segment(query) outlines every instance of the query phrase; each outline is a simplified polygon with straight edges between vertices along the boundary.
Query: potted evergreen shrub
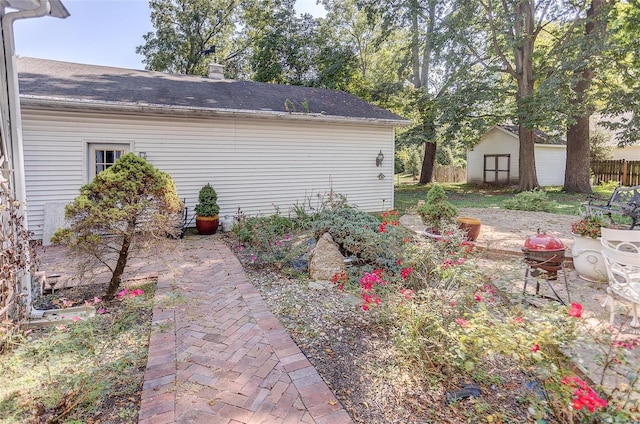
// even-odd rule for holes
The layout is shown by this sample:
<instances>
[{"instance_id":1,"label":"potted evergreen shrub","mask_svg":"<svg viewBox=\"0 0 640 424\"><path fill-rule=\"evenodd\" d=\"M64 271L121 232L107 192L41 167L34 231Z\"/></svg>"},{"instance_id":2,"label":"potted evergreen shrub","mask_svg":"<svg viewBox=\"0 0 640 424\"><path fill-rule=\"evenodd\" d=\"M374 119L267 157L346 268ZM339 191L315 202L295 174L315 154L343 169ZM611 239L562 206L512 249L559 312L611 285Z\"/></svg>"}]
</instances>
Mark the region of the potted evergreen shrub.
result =
<instances>
[{"instance_id":1,"label":"potted evergreen shrub","mask_svg":"<svg viewBox=\"0 0 640 424\"><path fill-rule=\"evenodd\" d=\"M446 194L443 188L435 183L428 193L424 204L419 207L417 211L421 218L424 224L428 225L424 232L426 236L431 237L439 238L440 231L443 225L449 223L453 223L458 213L457 208L447 200Z\"/></svg>"},{"instance_id":2,"label":"potted evergreen shrub","mask_svg":"<svg viewBox=\"0 0 640 424\"><path fill-rule=\"evenodd\" d=\"M199 233L205 235L215 234L219 225L219 207L217 204L217 194L211 185L208 183L199 190L198 203L195 207L196 219L196 227Z\"/></svg>"}]
</instances>

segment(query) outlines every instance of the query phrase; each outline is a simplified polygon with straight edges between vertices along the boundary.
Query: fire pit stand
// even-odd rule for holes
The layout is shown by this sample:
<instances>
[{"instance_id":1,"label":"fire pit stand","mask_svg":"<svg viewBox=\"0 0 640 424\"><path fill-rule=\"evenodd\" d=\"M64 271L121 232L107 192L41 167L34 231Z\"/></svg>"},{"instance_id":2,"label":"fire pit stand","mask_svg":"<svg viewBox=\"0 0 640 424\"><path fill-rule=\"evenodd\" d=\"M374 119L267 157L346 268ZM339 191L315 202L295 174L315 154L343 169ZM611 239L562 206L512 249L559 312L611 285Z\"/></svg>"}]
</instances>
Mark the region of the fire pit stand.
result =
<instances>
[{"instance_id":1,"label":"fire pit stand","mask_svg":"<svg viewBox=\"0 0 640 424\"><path fill-rule=\"evenodd\" d=\"M570 295L566 273L564 266L565 245L560 240L552 236L541 233L538 229L538 234L528 237L522 248L524 256L524 261L527 265L524 282L523 296L528 295L527 288L531 278L535 278L535 295L557 301L564 305L567 305L554 288L552 282L558 280L558 272L562 271L567 298L567 303L570 303ZM540 280L544 280L550 290L553 294L553 296L540 295Z\"/></svg>"},{"instance_id":2,"label":"fire pit stand","mask_svg":"<svg viewBox=\"0 0 640 424\"><path fill-rule=\"evenodd\" d=\"M571 303L566 272L562 263L563 255L557 258L549 261L541 261L537 259L533 259L527 258L525 253L525 258L524 262L528 265L525 272L523 295L527 296L527 287L532 278L535 278L535 295L541 297L560 302L563 306L567 304L556 291L551 281L557 281L558 277L558 271L562 271L562 276L564 281L565 289L567 293L567 302ZM543 279L554 296L541 295L540 290L541 280Z\"/></svg>"}]
</instances>

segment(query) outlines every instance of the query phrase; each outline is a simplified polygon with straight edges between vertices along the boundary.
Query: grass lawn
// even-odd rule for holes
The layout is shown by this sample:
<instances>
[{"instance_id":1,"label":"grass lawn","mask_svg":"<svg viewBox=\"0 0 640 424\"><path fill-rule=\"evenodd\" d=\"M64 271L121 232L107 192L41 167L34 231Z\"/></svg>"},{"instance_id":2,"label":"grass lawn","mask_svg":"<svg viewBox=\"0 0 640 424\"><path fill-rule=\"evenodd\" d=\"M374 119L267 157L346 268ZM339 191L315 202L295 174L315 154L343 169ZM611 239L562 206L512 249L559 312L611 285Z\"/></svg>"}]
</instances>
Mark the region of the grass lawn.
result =
<instances>
[{"instance_id":1,"label":"grass lawn","mask_svg":"<svg viewBox=\"0 0 640 424\"><path fill-rule=\"evenodd\" d=\"M86 319L68 316L71 321L50 327L28 331L24 337L18 336L11 341L11 346L0 354L0 372L3 378L0 388L0 422L9 424L28 423L131 423L137 421L143 376L146 368L148 343L155 286L155 281L142 280L134 283L143 293L133 298L129 294L109 302L104 302L94 297L96 293L104 293L106 287L87 286L58 290L56 294L39 298L41 308L82 305L85 301L94 304L99 313L94 317Z\"/></svg>"},{"instance_id":2,"label":"grass lawn","mask_svg":"<svg viewBox=\"0 0 640 424\"><path fill-rule=\"evenodd\" d=\"M462 183L440 183L445 190L449 201L459 208L501 208L505 200L512 198L518 192L511 187L504 187L484 186ZM395 186L395 209L404 214L408 209L416 205L419 200L424 200L432 184L422 185L411 183L403 183L401 178L401 184ZM545 187L549 199L558 203L554 213L569 215L578 215L580 204L589 200L589 196L585 194L564 193L560 187ZM593 186L593 195L604 200L609 198L615 187L611 185Z\"/></svg>"}]
</instances>

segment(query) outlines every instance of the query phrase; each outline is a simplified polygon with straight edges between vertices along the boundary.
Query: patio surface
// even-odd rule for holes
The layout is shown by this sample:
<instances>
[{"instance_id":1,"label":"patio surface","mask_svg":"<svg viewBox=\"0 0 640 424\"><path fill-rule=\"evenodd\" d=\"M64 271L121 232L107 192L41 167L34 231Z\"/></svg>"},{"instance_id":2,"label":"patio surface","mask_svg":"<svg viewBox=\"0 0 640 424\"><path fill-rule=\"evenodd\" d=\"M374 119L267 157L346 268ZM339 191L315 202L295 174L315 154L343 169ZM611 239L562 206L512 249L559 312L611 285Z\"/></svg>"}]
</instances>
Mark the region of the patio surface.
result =
<instances>
[{"instance_id":1,"label":"patio surface","mask_svg":"<svg viewBox=\"0 0 640 424\"><path fill-rule=\"evenodd\" d=\"M151 259L134 261L128 266L127 277L158 274L147 367L144 379L139 420L140 424L187 423L327 423L336 424L353 422L318 373L268 308L258 292L246 277L240 263L228 247L217 236L188 238L184 240L166 241L172 245ZM65 274L64 248L48 247L41 255L41 268L49 273Z\"/></svg>"}]
</instances>

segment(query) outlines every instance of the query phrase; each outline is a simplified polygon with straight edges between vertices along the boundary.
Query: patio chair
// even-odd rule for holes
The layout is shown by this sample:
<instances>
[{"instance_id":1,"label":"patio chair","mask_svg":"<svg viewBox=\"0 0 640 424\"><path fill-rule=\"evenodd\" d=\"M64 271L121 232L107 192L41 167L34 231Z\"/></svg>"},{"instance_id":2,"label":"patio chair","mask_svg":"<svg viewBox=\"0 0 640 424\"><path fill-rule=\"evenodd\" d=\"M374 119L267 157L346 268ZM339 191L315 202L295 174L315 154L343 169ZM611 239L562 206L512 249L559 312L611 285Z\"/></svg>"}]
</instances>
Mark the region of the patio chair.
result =
<instances>
[{"instance_id":1,"label":"patio chair","mask_svg":"<svg viewBox=\"0 0 640 424\"><path fill-rule=\"evenodd\" d=\"M626 230L621 230L602 228L602 254L605 261L609 281L607 291L608 296L602 306L609 306L610 316L610 325L614 323L615 299L631 304L633 312L632 327L640 327L640 322L638 318L638 307L640 303L640 231Z\"/></svg>"}]
</instances>

